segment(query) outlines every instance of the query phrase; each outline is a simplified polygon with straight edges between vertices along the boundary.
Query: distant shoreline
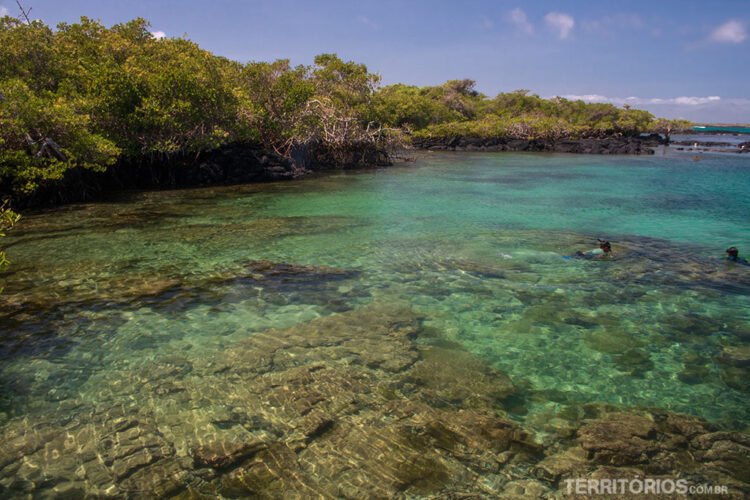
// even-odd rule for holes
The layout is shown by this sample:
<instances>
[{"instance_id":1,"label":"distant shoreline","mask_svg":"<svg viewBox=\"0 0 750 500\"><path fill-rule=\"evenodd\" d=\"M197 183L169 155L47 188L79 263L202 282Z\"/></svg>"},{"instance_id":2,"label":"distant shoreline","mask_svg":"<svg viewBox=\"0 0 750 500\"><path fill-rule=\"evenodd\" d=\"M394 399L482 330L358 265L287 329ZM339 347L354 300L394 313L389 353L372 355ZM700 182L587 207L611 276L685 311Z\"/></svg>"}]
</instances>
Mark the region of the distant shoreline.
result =
<instances>
[{"instance_id":1,"label":"distant shoreline","mask_svg":"<svg viewBox=\"0 0 750 500\"><path fill-rule=\"evenodd\" d=\"M692 128L692 132L700 134L727 135L750 135L750 126L740 125L710 125L696 125Z\"/></svg>"}]
</instances>

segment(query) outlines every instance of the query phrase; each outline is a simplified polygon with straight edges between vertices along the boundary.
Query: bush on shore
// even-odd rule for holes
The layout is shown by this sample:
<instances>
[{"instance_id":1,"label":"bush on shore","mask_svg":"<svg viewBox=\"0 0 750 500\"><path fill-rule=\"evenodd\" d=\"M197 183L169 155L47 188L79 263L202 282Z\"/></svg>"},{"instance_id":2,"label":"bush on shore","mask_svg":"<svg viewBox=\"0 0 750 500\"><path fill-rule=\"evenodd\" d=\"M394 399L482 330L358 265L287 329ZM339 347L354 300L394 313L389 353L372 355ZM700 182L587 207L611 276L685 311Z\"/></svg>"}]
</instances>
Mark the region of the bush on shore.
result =
<instances>
[{"instance_id":1,"label":"bush on shore","mask_svg":"<svg viewBox=\"0 0 750 500\"><path fill-rule=\"evenodd\" d=\"M474 80L452 80L438 86L418 87L399 84L379 88L379 76L368 71L366 65L342 60L334 54L319 54L311 65L292 66L288 60L241 63L217 56L184 38L155 38L149 31L149 23L142 18L108 27L84 17L74 24L61 23L54 30L40 21L25 22L9 16L0 18L0 192L3 198L26 198L43 188L53 191L70 171L105 171L116 164L161 165L176 160L196 159L204 152L232 142L252 143L290 158L295 147L313 144L322 150L327 161L340 166L365 159L355 151L384 151L401 146L404 137L498 137L532 139L586 138L636 134L656 129L668 134L674 126L671 121L656 121L649 112L557 98L547 100L522 90L488 97L476 91Z\"/></svg>"}]
</instances>

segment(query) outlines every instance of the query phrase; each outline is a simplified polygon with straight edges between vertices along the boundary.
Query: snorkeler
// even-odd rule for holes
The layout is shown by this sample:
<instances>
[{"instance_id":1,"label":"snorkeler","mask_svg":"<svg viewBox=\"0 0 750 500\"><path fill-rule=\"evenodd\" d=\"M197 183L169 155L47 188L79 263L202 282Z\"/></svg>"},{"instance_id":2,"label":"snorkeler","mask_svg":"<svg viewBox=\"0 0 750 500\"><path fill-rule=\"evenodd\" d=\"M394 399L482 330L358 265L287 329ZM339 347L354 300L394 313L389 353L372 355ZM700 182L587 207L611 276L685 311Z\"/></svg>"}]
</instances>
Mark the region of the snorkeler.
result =
<instances>
[{"instance_id":1,"label":"snorkeler","mask_svg":"<svg viewBox=\"0 0 750 500\"><path fill-rule=\"evenodd\" d=\"M586 252L578 251L575 253L573 257L580 258L590 259L594 258L598 259L603 258L611 254L612 250L611 244L609 241L598 239L599 244L599 248L593 249Z\"/></svg>"},{"instance_id":2,"label":"snorkeler","mask_svg":"<svg viewBox=\"0 0 750 500\"><path fill-rule=\"evenodd\" d=\"M727 255L726 260L737 263L745 265L750 265L747 259L739 257L737 247L733 246L725 251Z\"/></svg>"}]
</instances>

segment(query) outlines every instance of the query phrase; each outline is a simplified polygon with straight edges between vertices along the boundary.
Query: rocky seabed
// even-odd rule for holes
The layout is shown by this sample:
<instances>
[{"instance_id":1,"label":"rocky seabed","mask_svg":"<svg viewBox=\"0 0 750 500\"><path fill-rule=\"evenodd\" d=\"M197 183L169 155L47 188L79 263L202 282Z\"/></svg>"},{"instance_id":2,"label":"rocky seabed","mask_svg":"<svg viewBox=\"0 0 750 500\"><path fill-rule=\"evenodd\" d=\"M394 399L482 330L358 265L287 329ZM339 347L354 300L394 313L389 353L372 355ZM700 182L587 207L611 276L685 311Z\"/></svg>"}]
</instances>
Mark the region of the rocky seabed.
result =
<instances>
[{"instance_id":1,"label":"rocky seabed","mask_svg":"<svg viewBox=\"0 0 750 500\"><path fill-rule=\"evenodd\" d=\"M502 408L518 391L510 379L472 355L435 337L407 304L374 303L284 329L272 329L240 340L210 359L190 359L177 352L96 373L80 388L78 396L3 423L0 453L0 495L6 498L318 498L392 497L397 498L567 498L566 479L641 478L683 478L691 484L727 485L730 498L746 498L750 493L750 434L722 430L699 418L653 410L626 410L607 405L588 404L576 416L552 416L544 425L544 439L510 418Z\"/></svg>"}]
</instances>

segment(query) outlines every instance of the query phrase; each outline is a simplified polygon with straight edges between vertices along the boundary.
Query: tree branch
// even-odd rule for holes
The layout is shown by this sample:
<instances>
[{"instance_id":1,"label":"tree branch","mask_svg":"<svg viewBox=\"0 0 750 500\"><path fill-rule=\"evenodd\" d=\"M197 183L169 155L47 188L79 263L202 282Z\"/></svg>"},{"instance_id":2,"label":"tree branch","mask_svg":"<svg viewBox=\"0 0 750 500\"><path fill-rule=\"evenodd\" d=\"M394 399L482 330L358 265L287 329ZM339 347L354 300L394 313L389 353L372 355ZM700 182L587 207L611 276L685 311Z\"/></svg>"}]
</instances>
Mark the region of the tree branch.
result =
<instances>
[{"instance_id":1,"label":"tree branch","mask_svg":"<svg viewBox=\"0 0 750 500\"><path fill-rule=\"evenodd\" d=\"M16 2L20 10L22 15L25 19L28 25L31 25L32 22L29 16L30 12L31 12L32 8L29 8L27 12L24 8L20 2L20 0L16 0Z\"/></svg>"}]
</instances>

